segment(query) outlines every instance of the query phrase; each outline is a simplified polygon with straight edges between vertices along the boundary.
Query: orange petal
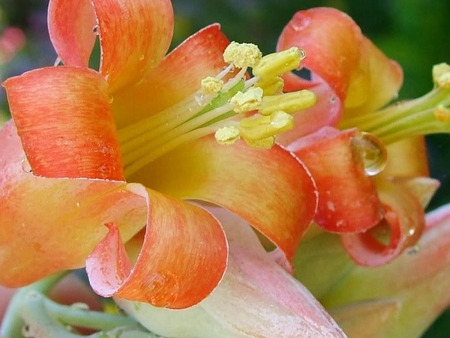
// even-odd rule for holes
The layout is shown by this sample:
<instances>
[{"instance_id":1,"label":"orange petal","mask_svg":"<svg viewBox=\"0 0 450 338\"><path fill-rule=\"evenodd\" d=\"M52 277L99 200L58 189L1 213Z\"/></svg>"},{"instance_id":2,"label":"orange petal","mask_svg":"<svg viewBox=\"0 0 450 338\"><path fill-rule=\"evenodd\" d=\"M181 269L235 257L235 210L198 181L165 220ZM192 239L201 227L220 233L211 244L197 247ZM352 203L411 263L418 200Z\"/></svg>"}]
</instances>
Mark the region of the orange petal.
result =
<instances>
[{"instance_id":1,"label":"orange petal","mask_svg":"<svg viewBox=\"0 0 450 338\"><path fill-rule=\"evenodd\" d=\"M292 73L289 73L284 76L285 85L283 90L288 92L303 89L308 89L314 92L317 97L317 101L315 105L307 109L294 114L294 125L293 129L282 133L277 136L277 143L287 146L299 138L314 132L325 126L329 126L336 127L341 118L342 114L342 105L339 98L329 86L323 81L310 82L300 78Z\"/></svg>"},{"instance_id":2,"label":"orange petal","mask_svg":"<svg viewBox=\"0 0 450 338\"><path fill-rule=\"evenodd\" d=\"M92 178L123 180L123 176L120 151L115 125L109 105L109 98L106 92L107 88L106 83L100 75L92 70L75 67L53 67L38 69L7 80L4 84L7 91L9 105L28 159L33 170L36 175L49 177Z\"/></svg>"},{"instance_id":3,"label":"orange petal","mask_svg":"<svg viewBox=\"0 0 450 338\"><path fill-rule=\"evenodd\" d=\"M351 130L340 132L335 129L326 127L291 144L288 149L301 159L311 173L319 191L319 198L318 211L315 217L315 222L328 231L335 232L357 232L366 230L377 224L382 216L380 203L378 199L376 188L372 180L366 176L361 157L352 147L351 142L357 130Z\"/></svg>"},{"instance_id":4,"label":"orange petal","mask_svg":"<svg viewBox=\"0 0 450 338\"><path fill-rule=\"evenodd\" d=\"M113 106L119 128L142 119L171 106L192 94L199 89L201 80L208 76L214 76L221 71L225 64L223 60L223 51L230 42L221 31L218 24L206 27L190 37L175 49L150 73L138 84L115 96Z\"/></svg>"},{"instance_id":5,"label":"orange petal","mask_svg":"<svg viewBox=\"0 0 450 338\"><path fill-rule=\"evenodd\" d=\"M109 233L89 256L86 266L91 286L101 296L114 296L125 299L149 303L155 306L176 309L189 307L199 302L209 295L219 282L225 272L228 250L224 233L217 220L203 209L179 200L167 197L138 185L129 185L129 189L145 198L148 204L148 218L145 236L140 253L134 266L128 257L116 227L112 224L108 225Z\"/></svg>"},{"instance_id":6,"label":"orange petal","mask_svg":"<svg viewBox=\"0 0 450 338\"><path fill-rule=\"evenodd\" d=\"M287 258L291 259L301 237L314 216L316 205L316 191L309 174L301 163L288 152L277 145L268 151L248 147L243 141L230 146L219 145L213 137L207 137L179 148L148 166L132 177L135 181L146 182L147 186L181 198L199 199L217 204L241 216L283 250Z\"/></svg>"},{"instance_id":7,"label":"orange petal","mask_svg":"<svg viewBox=\"0 0 450 338\"><path fill-rule=\"evenodd\" d=\"M125 190L125 182L78 179L50 179L35 176L25 168L26 158L11 120L0 132L0 141L2 148L0 155L0 249L0 284L11 287L23 286L59 271L83 267L87 257L94 247L106 234L105 223L114 222L119 226L124 240L128 240L145 225L145 199Z\"/></svg>"},{"instance_id":8,"label":"orange petal","mask_svg":"<svg viewBox=\"0 0 450 338\"><path fill-rule=\"evenodd\" d=\"M420 237L424 228L424 213L422 207L418 198L409 192L407 188L384 179L378 179L377 184L380 198L384 206L385 211L384 215L385 219L382 223L370 231L357 234L346 234L342 235L342 242L347 252L351 257L355 261L360 265L367 266L381 266L391 261L408 247L414 245ZM374 237L374 231L378 230L383 231L387 225L390 230L390 234L389 243L385 245Z\"/></svg>"},{"instance_id":9,"label":"orange petal","mask_svg":"<svg viewBox=\"0 0 450 338\"><path fill-rule=\"evenodd\" d=\"M230 245L230 255L227 270L223 279L213 293L202 302L188 309L178 311L156 308L146 304L138 304L117 299L118 304L143 325L157 334L170 337L196 337L200 338L219 337L280 337L287 338L310 337L344 337L343 333L309 291L271 259L269 255L262 247L255 234L247 224L237 217L217 208L210 208L223 225Z\"/></svg>"},{"instance_id":10,"label":"orange petal","mask_svg":"<svg viewBox=\"0 0 450 338\"><path fill-rule=\"evenodd\" d=\"M296 46L306 51L306 58L302 61L302 65L317 74L327 82L334 90L340 99L344 101L346 97L350 81L354 67L358 65L360 58L360 53L359 48L362 37L361 31L354 21L346 14L335 9L329 8L315 8L297 12L284 29L278 41L277 50L283 50L293 46Z\"/></svg>"},{"instance_id":11,"label":"orange petal","mask_svg":"<svg viewBox=\"0 0 450 338\"><path fill-rule=\"evenodd\" d=\"M102 57L100 67L100 71L108 81L111 93L133 82L137 82L157 65L165 55L171 43L174 22L172 5L170 0L123 0L119 2L114 0L92 0L98 22L100 42L102 50Z\"/></svg>"},{"instance_id":12,"label":"orange petal","mask_svg":"<svg viewBox=\"0 0 450 338\"><path fill-rule=\"evenodd\" d=\"M93 30L96 24L96 20L93 7L90 0L71 1L63 0L50 0L48 11L48 23L50 38L59 57L65 65L87 67L92 50L95 42L96 36Z\"/></svg>"}]
</instances>

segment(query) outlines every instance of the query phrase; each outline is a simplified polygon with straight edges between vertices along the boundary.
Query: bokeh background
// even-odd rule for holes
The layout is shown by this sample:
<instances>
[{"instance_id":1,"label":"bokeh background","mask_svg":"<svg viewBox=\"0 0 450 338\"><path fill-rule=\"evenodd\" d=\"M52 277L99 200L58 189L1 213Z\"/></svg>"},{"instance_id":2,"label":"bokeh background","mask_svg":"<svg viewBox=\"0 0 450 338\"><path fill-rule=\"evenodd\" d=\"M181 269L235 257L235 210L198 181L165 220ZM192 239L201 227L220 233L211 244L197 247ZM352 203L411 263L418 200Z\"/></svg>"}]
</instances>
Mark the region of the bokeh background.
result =
<instances>
[{"instance_id":1,"label":"bokeh background","mask_svg":"<svg viewBox=\"0 0 450 338\"><path fill-rule=\"evenodd\" d=\"M265 54L274 51L278 37L284 26L297 10L320 6L334 7L345 11L358 23L365 35L369 37L390 57L398 61L404 69L405 83L399 95L399 100L420 96L432 88L431 71L432 65L442 62L450 63L450 0L375 0L371 1L349 0L173 0L176 17L176 23L173 46L177 45L185 38L202 27L215 22L221 23L223 30L232 41L257 43ZM0 0L0 82L7 78L37 67L53 65L56 55L48 38L46 18L46 10L49 0ZM441 180L442 186L429 207L433 208L450 201L450 175L448 175L450 159L450 136L446 134L426 137L432 176ZM436 322L423 337L429 338L450 337L450 311L446 311ZM9 118L9 114L4 90L0 88L0 123Z\"/></svg>"}]
</instances>

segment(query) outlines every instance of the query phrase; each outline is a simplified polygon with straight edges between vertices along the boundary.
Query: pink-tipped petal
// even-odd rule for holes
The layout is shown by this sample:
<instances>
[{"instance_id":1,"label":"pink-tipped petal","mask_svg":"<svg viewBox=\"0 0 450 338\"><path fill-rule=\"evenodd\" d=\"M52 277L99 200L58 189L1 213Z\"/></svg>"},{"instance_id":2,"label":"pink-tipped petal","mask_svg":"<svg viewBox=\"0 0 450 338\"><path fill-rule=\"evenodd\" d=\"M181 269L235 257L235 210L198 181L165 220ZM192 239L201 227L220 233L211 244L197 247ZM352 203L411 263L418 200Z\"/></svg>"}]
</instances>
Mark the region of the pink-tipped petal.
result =
<instances>
[{"instance_id":1,"label":"pink-tipped petal","mask_svg":"<svg viewBox=\"0 0 450 338\"><path fill-rule=\"evenodd\" d=\"M158 307L180 309L192 306L207 297L217 285L225 272L228 250L224 233L217 220L203 209L144 188L138 185L128 185L128 189L146 199L148 205L147 226L140 253L134 266L129 259L119 235L118 229L112 224L108 224L109 232L87 259L86 266L91 286L99 294L106 297L113 296L129 300L148 303Z\"/></svg>"},{"instance_id":2,"label":"pink-tipped petal","mask_svg":"<svg viewBox=\"0 0 450 338\"><path fill-rule=\"evenodd\" d=\"M219 145L213 137L206 137L179 148L149 165L131 178L155 189L177 197L203 200L220 205L245 219L281 249L290 261L304 232L313 218L316 208L316 190L309 174L301 163L286 150L276 145L271 150L252 149L242 141L230 146Z\"/></svg>"},{"instance_id":3,"label":"pink-tipped petal","mask_svg":"<svg viewBox=\"0 0 450 338\"><path fill-rule=\"evenodd\" d=\"M223 53L229 41L220 29L219 25L215 24L204 28L187 39L162 60L160 64L140 82L136 85L116 95L113 104L113 108L116 113L116 120L119 127L133 123L171 106L197 91L200 87L201 80L208 76L214 76L220 72L225 65L223 58Z\"/></svg>"},{"instance_id":4,"label":"pink-tipped petal","mask_svg":"<svg viewBox=\"0 0 450 338\"><path fill-rule=\"evenodd\" d=\"M318 81L312 82L304 80L292 73L289 73L284 76L285 85L283 90L287 92L292 91L296 91L302 89L308 89L314 92L317 97L317 101L315 105L305 110L294 114L294 125L293 129L282 133L277 136L277 143L287 146L301 137L305 136L314 132L325 126L336 127L341 118L343 109L339 98L329 86L323 81Z\"/></svg>"},{"instance_id":5,"label":"pink-tipped petal","mask_svg":"<svg viewBox=\"0 0 450 338\"><path fill-rule=\"evenodd\" d=\"M407 248L414 245L420 237L424 228L424 214L423 209L418 198L414 195L406 188L401 185L381 178L377 183L380 199L384 206L384 222L367 232L356 234L342 234L342 240L344 247L353 260L360 265L373 267L383 265L391 261ZM388 243L384 244L375 237L374 231L384 231L386 226L389 227L390 238Z\"/></svg>"},{"instance_id":6,"label":"pink-tipped petal","mask_svg":"<svg viewBox=\"0 0 450 338\"><path fill-rule=\"evenodd\" d=\"M345 335L306 288L299 283L276 263L262 247L253 231L247 224L237 217L217 208L210 209L221 222L225 230L230 247L230 255L227 270L222 281L214 292L201 303L186 310L176 311L155 308L146 304L136 304L116 298L116 300L128 313L153 332L164 336L177 337L221 338L232 337L240 338L251 337L281 337L286 338L309 337L344 337Z\"/></svg>"},{"instance_id":7,"label":"pink-tipped petal","mask_svg":"<svg viewBox=\"0 0 450 338\"><path fill-rule=\"evenodd\" d=\"M123 171L119 146L115 125L109 103L110 98L107 93L107 84L99 74L91 70L77 67L51 67L31 71L17 77L10 78L4 83L7 93L11 112L15 122L30 165L36 175L48 177L91 178L118 180L123 180Z\"/></svg>"},{"instance_id":8,"label":"pink-tipped petal","mask_svg":"<svg viewBox=\"0 0 450 338\"><path fill-rule=\"evenodd\" d=\"M94 30L96 24L96 20L91 0L67 1L69 0L50 0L48 11L48 23L50 38L57 53L62 62L68 66L74 66L87 67L89 62L90 55L94 45L96 37Z\"/></svg>"},{"instance_id":9,"label":"pink-tipped petal","mask_svg":"<svg viewBox=\"0 0 450 338\"><path fill-rule=\"evenodd\" d=\"M0 268L2 272L0 276L0 284L12 287L22 286L36 281L59 271L83 267L88 255L107 232L103 224L113 222L120 228L124 240L128 240L145 225L145 201L142 197L125 190L125 182L81 179L54 179L38 177L31 173L13 123L10 120L0 132L0 141L2 148L0 155Z\"/></svg>"},{"instance_id":10,"label":"pink-tipped petal","mask_svg":"<svg viewBox=\"0 0 450 338\"><path fill-rule=\"evenodd\" d=\"M333 128L325 127L320 130L291 144L288 149L298 156L311 173L317 186L319 197L318 211L315 217L315 222L328 231L340 233L345 232L358 232L366 230L377 224L382 219L381 207L373 181L366 175L361 156L352 146L352 139L356 134L356 130L351 130L340 132Z\"/></svg>"},{"instance_id":11,"label":"pink-tipped petal","mask_svg":"<svg viewBox=\"0 0 450 338\"><path fill-rule=\"evenodd\" d=\"M102 52L100 72L108 79L110 94L127 85L137 82L150 71L157 66L168 50L172 38L174 21L171 1L167 0L92 0L98 23L98 30Z\"/></svg>"}]
</instances>

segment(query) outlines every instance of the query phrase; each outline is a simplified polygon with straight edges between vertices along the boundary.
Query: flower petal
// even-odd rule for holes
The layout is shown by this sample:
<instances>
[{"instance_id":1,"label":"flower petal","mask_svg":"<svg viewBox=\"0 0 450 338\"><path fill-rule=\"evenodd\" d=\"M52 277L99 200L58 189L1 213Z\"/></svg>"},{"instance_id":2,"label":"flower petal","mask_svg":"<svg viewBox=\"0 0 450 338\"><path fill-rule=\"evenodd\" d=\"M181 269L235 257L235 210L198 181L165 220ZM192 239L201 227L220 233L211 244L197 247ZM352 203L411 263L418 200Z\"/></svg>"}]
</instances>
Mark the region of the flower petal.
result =
<instances>
[{"instance_id":1,"label":"flower petal","mask_svg":"<svg viewBox=\"0 0 450 338\"><path fill-rule=\"evenodd\" d=\"M96 24L96 20L91 0L72 1L64 0L50 0L48 11L48 25L50 38L57 53L62 62L68 66L74 66L87 67L92 50L95 42L96 36L93 29Z\"/></svg>"},{"instance_id":2,"label":"flower petal","mask_svg":"<svg viewBox=\"0 0 450 338\"><path fill-rule=\"evenodd\" d=\"M310 176L301 163L282 147L276 146L269 150L254 149L247 146L243 141L230 146L219 145L213 137L206 137L179 148L149 165L131 178L136 181L142 182L156 190L168 193L169 195L187 199L199 199L220 205L242 217L284 251L286 256L290 261L302 235L311 221L316 209L316 191Z\"/></svg>"},{"instance_id":3,"label":"flower petal","mask_svg":"<svg viewBox=\"0 0 450 338\"><path fill-rule=\"evenodd\" d=\"M335 232L358 232L366 230L377 224L382 219L381 207L373 181L366 175L361 156L352 147L351 141L357 130L351 130L340 132L332 128L326 127L291 144L288 149L301 159L311 173L319 191L319 198L318 211L315 217L315 222L328 231Z\"/></svg>"},{"instance_id":4,"label":"flower petal","mask_svg":"<svg viewBox=\"0 0 450 338\"><path fill-rule=\"evenodd\" d=\"M215 24L201 30L187 39L162 60L160 64L139 83L123 92L117 94L114 98L113 106L117 123L121 127L133 123L171 106L192 94L199 89L201 80L208 76L214 76L221 71L225 65L222 54L229 41L221 31L219 25Z\"/></svg>"},{"instance_id":5,"label":"flower petal","mask_svg":"<svg viewBox=\"0 0 450 338\"><path fill-rule=\"evenodd\" d=\"M142 198L124 189L126 182L79 179L50 179L35 176L25 168L26 159L13 123L10 120L0 132L0 141L2 148L0 155L0 268L2 272L0 276L0 284L12 287L23 286L59 271L82 267L86 258L95 246L105 235L107 231L103 224L114 221L119 227L124 240L128 240L145 225L145 202Z\"/></svg>"},{"instance_id":6,"label":"flower petal","mask_svg":"<svg viewBox=\"0 0 450 338\"><path fill-rule=\"evenodd\" d=\"M102 57L100 67L100 71L108 81L111 93L129 84L137 82L157 65L165 55L171 43L174 22L172 5L170 0L123 0L119 2L114 0L92 0L98 22L100 42L102 50Z\"/></svg>"},{"instance_id":7,"label":"flower petal","mask_svg":"<svg viewBox=\"0 0 450 338\"><path fill-rule=\"evenodd\" d=\"M385 212L384 213L385 220L380 224L370 231L356 234L346 234L342 235L342 242L347 252L359 265L368 266L380 266L385 264L395 258L408 247L414 245L420 237L424 228L424 214L423 209L418 198L409 192L407 188L384 179L378 179L377 183L380 199L384 205ZM385 245L376 238L374 231L385 231L387 225L390 229L390 236L388 244Z\"/></svg>"},{"instance_id":8,"label":"flower petal","mask_svg":"<svg viewBox=\"0 0 450 338\"><path fill-rule=\"evenodd\" d=\"M374 268L357 267L335 288L323 300L324 304L331 307L362 300L387 298L400 301L402 305L398 320L389 334L390 337L419 337L441 312L447 308L450 303L450 257L449 253L450 241L450 205L446 205L427 215L427 228L418 243L418 250L411 252L405 252L390 263L380 267Z\"/></svg>"},{"instance_id":9,"label":"flower petal","mask_svg":"<svg viewBox=\"0 0 450 338\"><path fill-rule=\"evenodd\" d=\"M283 270L264 250L249 226L239 218L215 207L214 215L219 218L225 229L230 246L230 254L229 263L224 278L214 292L200 304L186 310L174 311L152 307L146 304L135 304L118 299L115 300L131 315L155 333L172 337L214 337L218 338L235 337L344 337L343 333L309 292L290 275Z\"/></svg>"},{"instance_id":10,"label":"flower petal","mask_svg":"<svg viewBox=\"0 0 450 338\"><path fill-rule=\"evenodd\" d=\"M48 177L93 178L123 180L123 172L120 152L115 125L109 105L109 100L106 83L99 74L91 70L75 67L53 67L34 70L17 77L10 78L4 83L7 93L11 111L30 165L36 175Z\"/></svg>"},{"instance_id":11,"label":"flower petal","mask_svg":"<svg viewBox=\"0 0 450 338\"><path fill-rule=\"evenodd\" d=\"M91 285L96 293L106 297L113 296L129 300L149 303L155 306L176 309L190 307L208 296L217 285L225 272L228 250L224 233L217 220L203 209L144 188L138 185L129 185L128 189L148 200L148 218L145 236L140 253L133 268L119 236L118 229L112 224L108 225L109 232L91 254L85 264Z\"/></svg>"},{"instance_id":12,"label":"flower petal","mask_svg":"<svg viewBox=\"0 0 450 338\"><path fill-rule=\"evenodd\" d=\"M327 126L336 127L341 118L343 109L340 100L329 86L323 81L317 81L313 82L304 80L292 73L289 73L284 76L285 85L283 90L288 92L303 89L308 89L314 92L317 97L317 101L315 105L305 110L295 113L294 118L294 125L293 129L282 133L277 136L277 143L287 146L299 138L305 136L318 130L323 127Z\"/></svg>"},{"instance_id":13,"label":"flower petal","mask_svg":"<svg viewBox=\"0 0 450 338\"><path fill-rule=\"evenodd\" d=\"M354 67L358 65L360 60L359 49L360 43L362 36L360 29L352 19L346 14L335 9L329 8L315 8L297 12L281 33L276 50L283 50L293 46L296 46L306 51L306 58L302 61L302 65L317 74L327 82L334 90L340 99L344 101L347 95L350 81Z\"/></svg>"}]
</instances>

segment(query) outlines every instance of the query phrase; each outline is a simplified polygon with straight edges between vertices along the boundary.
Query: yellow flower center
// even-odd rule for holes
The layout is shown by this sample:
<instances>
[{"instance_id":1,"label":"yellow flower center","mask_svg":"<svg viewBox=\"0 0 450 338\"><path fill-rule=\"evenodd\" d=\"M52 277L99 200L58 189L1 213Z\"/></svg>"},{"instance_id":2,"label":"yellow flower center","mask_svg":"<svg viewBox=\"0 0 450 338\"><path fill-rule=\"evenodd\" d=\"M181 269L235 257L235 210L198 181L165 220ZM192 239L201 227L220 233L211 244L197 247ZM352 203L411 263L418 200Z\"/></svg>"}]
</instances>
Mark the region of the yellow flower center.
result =
<instances>
[{"instance_id":1,"label":"yellow flower center","mask_svg":"<svg viewBox=\"0 0 450 338\"><path fill-rule=\"evenodd\" d=\"M373 134L385 144L390 144L407 137L437 133L446 133L450 132L450 65L443 63L433 66L433 76L434 88L427 94L417 99L396 103L378 111L356 117L342 122L339 127L343 129L355 127L366 132Z\"/></svg>"},{"instance_id":2,"label":"yellow flower center","mask_svg":"<svg viewBox=\"0 0 450 338\"><path fill-rule=\"evenodd\" d=\"M215 76L209 76L202 80L196 92L177 104L133 125L128 126L118 131L124 166L125 176L131 175L159 157L182 145L213 133L218 143L226 145L232 144L242 137L249 146L268 149L274 145L276 135L293 127L293 118L292 114L315 104L316 96L311 92L306 90L290 93L282 93L283 83L281 75L299 67L301 61L304 57L304 52L296 47L284 51L263 56L256 45L232 42L224 51L224 60L230 65ZM252 68L254 77L246 78L248 68ZM235 76L233 72L236 67L241 69Z\"/></svg>"}]
</instances>

